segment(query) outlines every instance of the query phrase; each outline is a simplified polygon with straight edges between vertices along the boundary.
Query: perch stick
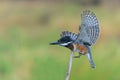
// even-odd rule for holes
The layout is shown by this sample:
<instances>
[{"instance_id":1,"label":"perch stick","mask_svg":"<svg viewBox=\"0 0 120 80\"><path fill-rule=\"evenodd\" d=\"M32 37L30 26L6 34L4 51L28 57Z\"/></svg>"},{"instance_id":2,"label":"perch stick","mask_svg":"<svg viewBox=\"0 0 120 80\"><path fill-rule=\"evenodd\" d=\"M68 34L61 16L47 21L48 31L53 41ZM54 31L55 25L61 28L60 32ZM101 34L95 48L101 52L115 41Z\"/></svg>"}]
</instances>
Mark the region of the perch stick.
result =
<instances>
[{"instance_id":1,"label":"perch stick","mask_svg":"<svg viewBox=\"0 0 120 80\"><path fill-rule=\"evenodd\" d=\"M65 80L69 80L71 69L72 65L73 53L73 51L72 53L71 51L70 58L68 66L68 71L67 69Z\"/></svg>"}]
</instances>

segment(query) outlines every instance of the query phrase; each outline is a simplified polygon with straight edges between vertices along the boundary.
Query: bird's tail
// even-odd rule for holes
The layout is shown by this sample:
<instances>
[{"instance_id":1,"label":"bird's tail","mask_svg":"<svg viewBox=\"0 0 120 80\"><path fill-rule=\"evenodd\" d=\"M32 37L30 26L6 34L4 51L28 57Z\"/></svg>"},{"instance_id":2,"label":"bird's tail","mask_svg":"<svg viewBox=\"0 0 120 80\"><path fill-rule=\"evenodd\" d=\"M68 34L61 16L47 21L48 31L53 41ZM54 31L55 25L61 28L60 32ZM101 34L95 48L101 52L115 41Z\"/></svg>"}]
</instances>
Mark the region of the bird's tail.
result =
<instances>
[{"instance_id":1,"label":"bird's tail","mask_svg":"<svg viewBox=\"0 0 120 80\"><path fill-rule=\"evenodd\" d=\"M88 51L88 53L86 54L88 58L92 68L95 68L95 65L93 61L91 51L89 46L86 46Z\"/></svg>"}]
</instances>

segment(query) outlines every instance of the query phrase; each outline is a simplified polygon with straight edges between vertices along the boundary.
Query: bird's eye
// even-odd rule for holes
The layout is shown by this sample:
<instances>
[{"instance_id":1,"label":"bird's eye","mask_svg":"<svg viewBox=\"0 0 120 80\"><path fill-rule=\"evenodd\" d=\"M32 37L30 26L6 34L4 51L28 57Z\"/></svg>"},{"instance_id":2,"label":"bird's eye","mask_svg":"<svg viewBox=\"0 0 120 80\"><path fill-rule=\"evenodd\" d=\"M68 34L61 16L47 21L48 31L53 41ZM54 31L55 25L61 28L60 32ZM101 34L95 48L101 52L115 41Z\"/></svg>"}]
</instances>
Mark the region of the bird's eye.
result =
<instances>
[{"instance_id":1,"label":"bird's eye","mask_svg":"<svg viewBox=\"0 0 120 80\"><path fill-rule=\"evenodd\" d=\"M60 40L57 41L60 42Z\"/></svg>"}]
</instances>

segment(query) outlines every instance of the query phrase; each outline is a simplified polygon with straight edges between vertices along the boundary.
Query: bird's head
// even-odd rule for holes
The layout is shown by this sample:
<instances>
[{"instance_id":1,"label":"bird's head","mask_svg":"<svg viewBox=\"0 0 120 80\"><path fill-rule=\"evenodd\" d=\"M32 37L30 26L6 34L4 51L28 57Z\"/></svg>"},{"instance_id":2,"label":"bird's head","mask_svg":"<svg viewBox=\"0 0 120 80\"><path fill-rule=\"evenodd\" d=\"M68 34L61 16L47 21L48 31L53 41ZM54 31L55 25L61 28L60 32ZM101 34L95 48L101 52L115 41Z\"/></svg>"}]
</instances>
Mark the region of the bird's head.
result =
<instances>
[{"instance_id":1,"label":"bird's head","mask_svg":"<svg viewBox=\"0 0 120 80\"><path fill-rule=\"evenodd\" d=\"M63 31L61 35L60 34L61 38L56 42L49 43L52 45L58 45L66 47L70 49L70 50L74 50L74 47L72 43L74 43L77 38L77 34L66 31Z\"/></svg>"},{"instance_id":2,"label":"bird's head","mask_svg":"<svg viewBox=\"0 0 120 80\"><path fill-rule=\"evenodd\" d=\"M61 37L58 41L50 43L52 45L56 45L65 46L65 47L73 42L73 40L68 36L64 36L66 37Z\"/></svg>"}]
</instances>

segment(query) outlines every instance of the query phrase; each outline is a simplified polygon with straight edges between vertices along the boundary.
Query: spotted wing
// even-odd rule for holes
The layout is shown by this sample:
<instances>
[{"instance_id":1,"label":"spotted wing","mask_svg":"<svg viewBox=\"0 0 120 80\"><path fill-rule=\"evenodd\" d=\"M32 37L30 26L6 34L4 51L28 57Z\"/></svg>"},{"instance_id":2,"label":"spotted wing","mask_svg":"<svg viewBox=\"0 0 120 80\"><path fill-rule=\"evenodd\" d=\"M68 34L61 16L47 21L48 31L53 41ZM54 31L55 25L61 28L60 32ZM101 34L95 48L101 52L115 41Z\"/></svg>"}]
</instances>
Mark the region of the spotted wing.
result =
<instances>
[{"instance_id":1,"label":"spotted wing","mask_svg":"<svg viewBox=\"0 0 120 80\"><path fill-rule=\"evenodd\" d=\"M93 45L95 43L99 36L100 31L99 26L98 20L95 14L92 12L88 10L84 11L83 12L81 15L81 20L82 22L80 27L79 28L80 33L79 31L78 35L77 40L76 40L78 43L83 42L87 43L91 45Z\"/></svg>"},{"instance_id":2,"label":"spotted wing","mask_svg":"<svg viewBox=\"0 0 120 80\"><path fill-rule=\"evenodd\" d=\"M61 37L64 37L69 36L74 42L77 38L77 34L67 31L63 31L61 34Z\"/></svg>"}]
</instances>

